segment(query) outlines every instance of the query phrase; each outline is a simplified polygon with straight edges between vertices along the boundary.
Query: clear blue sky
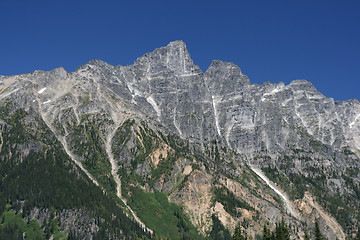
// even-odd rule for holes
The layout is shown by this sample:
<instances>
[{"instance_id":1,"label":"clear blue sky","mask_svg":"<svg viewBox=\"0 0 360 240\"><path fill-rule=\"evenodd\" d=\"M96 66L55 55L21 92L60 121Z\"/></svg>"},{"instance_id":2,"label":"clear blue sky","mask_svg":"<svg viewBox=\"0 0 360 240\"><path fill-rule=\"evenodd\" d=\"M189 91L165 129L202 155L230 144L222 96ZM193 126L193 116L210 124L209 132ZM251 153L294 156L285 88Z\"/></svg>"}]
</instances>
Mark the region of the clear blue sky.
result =
<instances>
[{"instance_id":1,"label":"clear blue sky","mask_svg":"<svg viewBox=\"0 0 360 240\"><path fill-rule=\"evenodd\" d=\"M205 71L213 59L233 62L240 66L243 72L248 75L252 83L275 82L283 81L287 84L294 79L305 79L311 81L323 94L336 100L343 100L360 97L360 0L310 0L295 1L290 0L276 1L271 0L221 1L156 0L136 1L88 1L76 0L70 1L2 0L0 4L0 75L10 75L31 72L37 69L48 70L62 66L69 72L92 59L100 59L114 65L128 65L147 52L165 45L174 40L182 40L186 42L189 51L195 63Z\"/></svg>"}]
</instances>

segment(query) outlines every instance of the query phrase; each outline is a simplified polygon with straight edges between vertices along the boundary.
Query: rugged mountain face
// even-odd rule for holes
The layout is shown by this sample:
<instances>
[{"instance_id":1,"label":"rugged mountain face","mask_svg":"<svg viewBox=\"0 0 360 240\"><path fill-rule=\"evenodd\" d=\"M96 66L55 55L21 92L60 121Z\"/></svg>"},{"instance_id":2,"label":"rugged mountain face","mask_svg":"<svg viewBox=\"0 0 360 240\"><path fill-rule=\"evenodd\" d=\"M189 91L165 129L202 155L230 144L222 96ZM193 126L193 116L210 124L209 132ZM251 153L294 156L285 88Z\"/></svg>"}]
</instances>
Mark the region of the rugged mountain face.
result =
<instances>
[{"instance_id":1,"label":"rugged mountain face","mask_svg":"<svg viewBox=\"0 0 360 240\"><path fill-rule=\"evenodd\" d=\"M91 192L101 190L110 203L101 209L117 208L121 217L129 217L135 229L142 227L144 236L152 232L175 239L187 237L197 239L213 234L215 217L232 232L239 222L248 234L255 237L266 223L272 226L283 217L291 226L292 236L303 239L305 230L311 231L316 218L329 239L352 237L359 223L360 185L359 161L360 153L360 104L357 99L337 102L320 94L312 84L304 80L297 80L288 85L267 83L262 85L252 84L235 64L214 60L205 74L193 62L183 41L176 41L142 56L131 66L113 66L98 60L93 60L70 73L60 68L48 72L38 71L28 74L0 77L1 124L1 141L0 150L2 166L7 166L1 176L4 180L1 190L3 209L10 199L15 211L23 211L25 218L38 220L45 229L44 219L51 220L48 213L52 211L62 231L83 238L99 235L115 238L139 234L118 225L111 229L107 212L91 212L83 201L74 207L32 201L29 196L18 196L5 182L16 183L16 177L8 173L27 164L43 164L28 155L37 154L39 159L44 159L55 149L62 152L63 158L53 157L61 169L91 186ZM81 224L92 224L91 228L71 228L66 223L75 218ZM16 137L18 133L9 133L10 129L26 132L28 137ZM55 171L50 163L48 171Z\"/></svg>"}]
</instances>

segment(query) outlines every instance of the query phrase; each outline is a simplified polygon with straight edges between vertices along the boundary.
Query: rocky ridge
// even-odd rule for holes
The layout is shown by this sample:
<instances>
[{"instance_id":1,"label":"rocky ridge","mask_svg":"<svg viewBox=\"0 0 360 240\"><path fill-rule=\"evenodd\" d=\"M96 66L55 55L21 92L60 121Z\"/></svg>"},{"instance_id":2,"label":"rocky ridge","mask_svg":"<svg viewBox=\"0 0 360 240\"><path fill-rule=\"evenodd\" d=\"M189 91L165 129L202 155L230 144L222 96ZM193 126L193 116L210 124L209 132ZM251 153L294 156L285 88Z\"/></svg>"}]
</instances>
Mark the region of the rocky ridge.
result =
<instances>
[{"instance_id":1,"label":"rocky ridge","mask_svg":"<svg viewBox=\"0 0 360 240\"><path fill-rule=\"evenodd\" d=\"M0 101L13 101L17 107L38 114L58 140L71 159L94 183L106 191L111 192L111 182L115 181L117 196L125 203L132 198L128 186L136 186L149 192L156 190L167 193L169 200L184 205L192 223L205 235L211 228L211 215L216 214L224 225L232 230L237 222L259 221L247 230L254 235L266 221L274 222L283 215L296 227L296 235L301 237L306 226L301 221L313 221L318 217L322 226L329 226L325 233L330 238L344 239L345 234L354 234L359 220L359 212L352 213L346 230L337 223L328 224L332 214L338 220L342 218L339 209L330 211L332 199L336 199L351 207L359 206L358 194L360 182L359 168L360 146L360 100L335 101L322 95L312 84L304 80L296 80L287 85L280 83L252 84L236 64L219 61L213 61L205 73L194 64L183 41L176 41L139 58L131 66L113 66L99 60L93 60L68 74L62 67L48 72L38 71L28 74L0 77ZM290 199L300 215L298 219L292 213L287 214L278 195L249 168L250 164L263 169L269 178L290 195ZM227 189L238 198L251 205L237 208L238 214L230 213L221 201L214 201L214 188ZM162 171L155 177L156 169L160 169L162 162L168 162L169 171ZM179 145L188 145L187 151L192 154L177 154ZM127 180L125 188L121 182L136 175L141 176L142 180ZM137 219L136 214L129 203L128 213ZM314 199L322 197L326 198L321 207ZM176 144L171 143L169 135L178 137ZM104 167L94 166L92 161L102 162ZM311 202L310 206L303 210L305 202ZM92 153L100 155L91 161ZM254 190L262 192L260 197ZM92 152L94 145L98 150Z\"/></svg>"}]
</instances>

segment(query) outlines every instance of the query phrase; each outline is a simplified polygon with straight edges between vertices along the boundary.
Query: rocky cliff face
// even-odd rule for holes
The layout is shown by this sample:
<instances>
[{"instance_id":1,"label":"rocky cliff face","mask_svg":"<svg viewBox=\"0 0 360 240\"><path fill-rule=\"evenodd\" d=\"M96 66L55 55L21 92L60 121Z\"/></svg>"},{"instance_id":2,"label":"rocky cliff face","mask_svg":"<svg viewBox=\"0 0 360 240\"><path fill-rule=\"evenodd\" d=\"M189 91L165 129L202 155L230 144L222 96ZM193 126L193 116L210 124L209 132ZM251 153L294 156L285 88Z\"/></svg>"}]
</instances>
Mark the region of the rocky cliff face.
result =
<instances>
[{"instance_id":1,"label":"rocky cliff face","mask_svg":"<svg viewBox=\"0 0 360 240\"><path fill-rule=\"evenodd\" d=\"M224 225L232 230L238 221L247 226L248 232L254 235L267 220L273 223L283 215L294 225L294 235L300 237L305 229L317 218L321 219L320 224L328 227L325 232L329 238L343 238L354 233L359 220L359 194L360 176L359 172L360 140L360 102L356 99L338 102L324 96L310 83L304 80L296 80L287 85L280 83L252 84L237 65L215 60L204 74L193 62L183 41L176 41L141 57L131 66L113 66L98 60L93 60L70 73L60 68L48 72L38 71L28 74L0 77L0 99L3 104L10 101L15 104L11 111L22 109L40 117L51 131L75 165L79 167L92 182L107 192L112 192L125 203L124 209L142 224L133 210L136 205L131 199L131 191L135 187L151 192L155 190L166 193L170 201L184 205L191 222L205 235L211 228L211 215L216 214ZM282 204L284 200L251 170L250 165L259 168L289 196L289 202L296 208L297 216L288 212ZM215 189L223 189L223 193L247 204L239 205L233 210L225 208L226 203L215 193L221 194ZM3 119L1 125L9 124Z\"/></svg>"}]
</instances>

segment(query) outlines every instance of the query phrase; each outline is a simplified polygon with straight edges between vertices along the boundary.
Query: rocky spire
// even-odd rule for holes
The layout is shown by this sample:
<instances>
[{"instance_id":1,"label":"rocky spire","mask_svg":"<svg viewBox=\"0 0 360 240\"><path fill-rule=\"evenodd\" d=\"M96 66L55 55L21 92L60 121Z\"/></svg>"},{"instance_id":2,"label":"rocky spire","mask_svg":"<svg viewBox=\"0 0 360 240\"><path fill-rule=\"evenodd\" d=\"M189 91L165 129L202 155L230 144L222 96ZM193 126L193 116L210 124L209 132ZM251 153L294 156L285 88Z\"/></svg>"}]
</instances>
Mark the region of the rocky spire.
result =
<instances>
[{"instance_id":1,"label":"rocky spire","mask_svg":"<svg viewBox=\"0 0 360 240\"><path fill-rule=\"evenodd\" d=\"M167 46L153 50L155 51L146 54L138 59L135 64L147 65L149 73L155 74L160 71L164 71L169 70L179 76L184 75L190 75L197 74L201 73L201 69L196 65L194 64L193 60L192 60L184 42L180 40L170 42Z\"/></svg>"}]
</instances>

